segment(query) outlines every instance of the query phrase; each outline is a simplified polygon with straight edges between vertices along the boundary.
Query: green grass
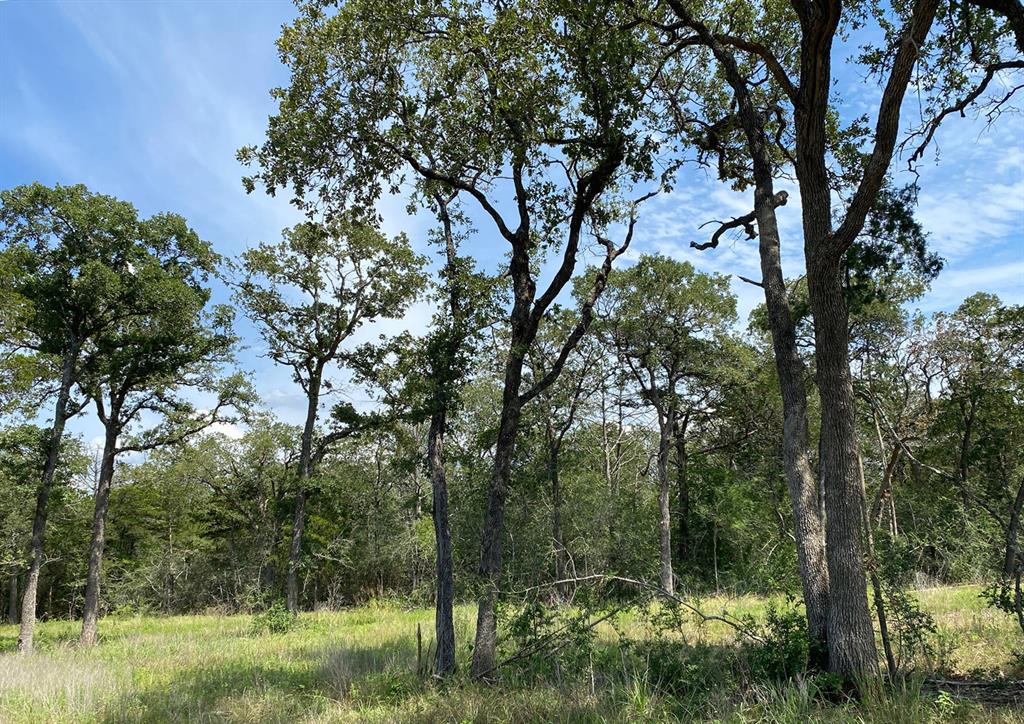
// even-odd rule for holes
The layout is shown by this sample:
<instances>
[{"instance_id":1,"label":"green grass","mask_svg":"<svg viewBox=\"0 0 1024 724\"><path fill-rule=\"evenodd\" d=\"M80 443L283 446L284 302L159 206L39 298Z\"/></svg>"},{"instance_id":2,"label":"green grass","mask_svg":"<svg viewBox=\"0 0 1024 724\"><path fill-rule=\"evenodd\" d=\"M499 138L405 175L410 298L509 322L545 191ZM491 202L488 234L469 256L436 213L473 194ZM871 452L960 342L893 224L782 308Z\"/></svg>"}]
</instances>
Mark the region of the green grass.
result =
<instances>
[{"instance_id":1,"label":"green grass","mask_svg":"<svg viewBox=\"0 0 1024 724\"><path fill-rule=\"evenodd\" d=\"M87 651L76 647L77 622L46 622L37 627L37 653L24 658L13 653L16 627L0 626L0 722L174 722L617 721L863 721L886 722L949 721L1024 721L1024 716L1011 709L988 708L922 693L916 678L892 691L870 693L860 703L823 693L820 680L799 680L778 684L742 680L743 662L732 631L720 624L688 625L676 635L669 663L637 648L619 650L618 635L641 639L650 632L638 617L628 617L617 629L602 626L599 644L586 665L571 674L546 668L508 671L497 685L476 684L461 677L441 688L416 676L416 626L421 626L425 643L432 635L432 611L377 605L345 611L304 614L291 632L275 635L253 633L251 616L109 617L101 622L101 645ZM1024 646L1010 618L982 609L975 588L949 588L922 592L922 604L937 617L941 653L954 674L981 670L1013 674L1013 651ZM758 614L768 605L764 599L704 600L704 610ZM460 661L468 663L473 611L467 606L457 610Z\"/></svg>"}]
</instances>

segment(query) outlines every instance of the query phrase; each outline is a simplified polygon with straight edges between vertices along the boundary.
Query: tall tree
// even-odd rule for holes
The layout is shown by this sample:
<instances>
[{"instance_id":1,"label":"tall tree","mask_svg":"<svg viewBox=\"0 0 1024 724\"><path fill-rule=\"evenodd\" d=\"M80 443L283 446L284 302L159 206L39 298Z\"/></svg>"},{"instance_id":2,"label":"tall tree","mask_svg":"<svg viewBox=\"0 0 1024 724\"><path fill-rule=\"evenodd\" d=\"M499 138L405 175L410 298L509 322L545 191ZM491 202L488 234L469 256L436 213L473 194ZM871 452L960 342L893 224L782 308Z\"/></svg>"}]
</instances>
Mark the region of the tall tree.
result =
<instances>
[{"instance_id":1,"label":"tall tree","mask_svg":"<svg viewBox=\"0 0 1024 724\"><path fill-rule=\"evenodd\" d=\"M83 361L79 386L94 403L98 417L104 428L104 442L95 494L95 502L80 642L89 646L97 641L102 569L110 495L117 457L124 452L141 452L183 442L220 420L226 406L240 403L247 395L240 378L217 379L220 367L230 360L234 340L230 328L231 313L226 307L206 308L211 294L206 285L218 258L178 214L162 214L137 223L138 242L126 252L124 262L135 282L131 294L122 299L121 318L95 337L93 347ZM210 410L198 411L182 396L187 393L215 392L217 399ZM142 430L143 416L156 416L159 422Z\"/></svg>"},{"instance_id":2,"label":"tall tree","mask_svg":"<svg viewBox=\"0 0 1024 724\"><path fill-rule=\"evenodd\" d=\"M966 3L948 11L935 0L924 0L895 8L833 0L798 1L753 12L734 12L730 1L704 6L674 0L667 0L668 14L676 20L660 22L674 46L706 46L723 68L739 109L738 117L708 127L714 132L742 126L755 168L755 211L722 227L751 226L755 218L763 234L776 235L770 210L785 199L769 195L771 170L767 148L776 148L794 169L800 190L806 270L815 337L816 381L823 401L820 452L820 473L828 522L825 548L829 577L828 638L831 669L848 676L877 669L863 574L857 440L853 395L848 358L848 317L842 268L883 186L896 146L902 101L919 65L918 85L929 94L930 120L924 126L925 145L940 120L954 111L943 108L953 92L971 90L955 108L961 111L980 98L995 74L1024 66L1017 60L1004 60L1009 33L1021 34L1019 3ZM867 49L861 56L884 85L873 130L860 121L841 129L838 112L830 104L832 46L838 31L875 20L885 36L884 45ZM782 303L769 301L771 317L779 316L776 351L787 355ZM779 279L767 265L762 236L762 265L766 295ZM937 15L947 29L946 40L926 42ZM760 109L749 100L765 86L772 89L766 105ZM846 208L834 219L832 192L842 193ZM1009 97L989 99L989 108L997 113ZM957 73L929 73L938 68L957 68ZM838 159L840 170L830 169L830 162Z\"/></svg>"},{"instance_id":3,"label":"tall tree","mask_svg":"<svg viewBox=\"0 0 1024 724\"><path fill-rule=\"evenodd\" d=\"M430 196L432 209L440 223L432 240L439 247L443 262L437 287L437 308L432 329L410 357L412 368L406 370L406 385L401 398L419 410L413 416L427 416L426 462L431 484L436 563L435 578L435 638L434 675L444 678L454 673L456 666L456 645L453 613L455 594L455 570L449 508L449 492L445 450L447 437L453 417L461 408L461 390L470 374L481 329L496 312L491 301L493 282L474 270L472 259L458 253L465 234L459 231L470 222L457 205L458 193L434 191Z\"/></svg>"},{"instance_id":4,"label":"tall tree","mask_svg":"<svg viewBox=\"0 0 1024 724\"><path fill-rule=\"evenodd\" d=\"M389 239L373 226L346 215L323 223L306 222L286 231L279 244L263 244L244 253L235 299L260 329L272 360L291 368L293 378L306 396L306 413L301 435L287 580L287 606L292 613L300 608L298 579L306 517L306 504L317 463L334 442L354 432L353 410L339 407L332 430L317 431L322 394L331 389L330 366L356 363L354 352L342 346L365 323L401 315L421 287L420 261L403 235Z\"/></svg>"},{"instance_id":5,"label":"tall tree","mask_svg":"<svg viewBox=\"0 0 1024 724\"><path fill-rule=\"evenodd\" d=\"M263 147L242 150L241 157L262 167L248 188L260 180L271 191L290 186L303 206L372 203L409 170L419 181L472 200L510 251L507 274L512 284L500 422L484 517L477 624L472 671L479 678L495 671L497 638L495 607L501 584L505 502L522 407L556 379L565 360L589 325L592 304L603 288L607 272L631 240L636 203L615 209L607 203L616 187L643 186L653 175L659 140L645 123L647 104L633 89L649 87L659 70L633 32L624 30L625 10L618 3L569 5L558 2L382 3L371 0L348 2L333 12L331 2L314 0L302 4L298 20L283 33L278 46L292 73L291 86L274 92L280 104ZM587 239L592 236L605 260L550 373L530 389L523 389L523 362L543 319L572 277ZM538 285L537 266L548 252L558 257L547 285ZM622 244L609 240L607 228L615 220L627 220Z\"/></svg>"}]
</instances>

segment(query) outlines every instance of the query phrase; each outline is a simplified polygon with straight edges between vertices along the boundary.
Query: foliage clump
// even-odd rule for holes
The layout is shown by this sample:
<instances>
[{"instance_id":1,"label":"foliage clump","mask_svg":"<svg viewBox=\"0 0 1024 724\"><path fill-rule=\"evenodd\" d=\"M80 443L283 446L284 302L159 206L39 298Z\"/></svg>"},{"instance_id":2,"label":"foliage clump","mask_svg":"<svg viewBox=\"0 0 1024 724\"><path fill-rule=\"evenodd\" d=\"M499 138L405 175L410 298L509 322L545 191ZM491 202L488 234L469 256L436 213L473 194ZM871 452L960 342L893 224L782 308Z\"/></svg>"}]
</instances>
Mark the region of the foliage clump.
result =
<instances>
[{"instance_id":1,"label":"foliage clump","mask_svg":"<svg viewBox=\"0 0 1024 724\"><path fill-rule=\"evenodd\" d=\"M283 601L276 601L264 610L253 617L251 631L254 635L271 634L279 635L289 633L298 626L298 616L291 612Z\"/></svg>"}]
</instances>

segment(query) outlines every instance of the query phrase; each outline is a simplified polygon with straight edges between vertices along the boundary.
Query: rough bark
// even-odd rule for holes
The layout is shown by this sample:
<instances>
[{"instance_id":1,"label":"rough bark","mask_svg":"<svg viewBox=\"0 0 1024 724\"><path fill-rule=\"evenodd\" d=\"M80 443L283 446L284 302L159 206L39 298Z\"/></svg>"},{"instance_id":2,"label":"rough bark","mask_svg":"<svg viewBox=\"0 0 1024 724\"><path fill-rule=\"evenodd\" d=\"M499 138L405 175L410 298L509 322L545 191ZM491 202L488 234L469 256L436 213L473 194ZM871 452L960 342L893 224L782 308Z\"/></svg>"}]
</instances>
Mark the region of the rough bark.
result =
<instances>
[{"instance_id":1,"label":"rough bark","mask_svg":"<svg viewBox=\"0 0 1024 724\"><path fill-rule=\"evenodd\" d=\"M323 369L323 363L318 362L307 383L307 412L300 444L299 475L293 518L292 537L289 552L288 568L286 588L286 608L292 613L297 613L300 607L299 600L298 575L305 524L305 510L308 494L309 482L312 476L312 445L317 418Z\"/></svg>"},{"instance_id":2,"label":"rough bark","mask_svg":"<svg viewBox=\"0 0 1024 724\"><path fill-rule=\"evenodd\" d=\"M95 493L94 512L88 564L83 613L83 622L80 638L80 643L87 646L95 644L97 640L103 553L105 545L105 524L109 507L109 501L114 469L118 433L113 421L117 419L117 409L112 409L109 423L105 435L104 448L102 454L100 472Z\"/></svg>"},{"instance_id":3,"label":"rough bark","mask_svg":"<svg viewBox=\"0 0 1024 724\"><path fill-rule=\"evenodd\" d=\"M864 577L862 527L864 501L859 494L859 452L854 399L848 355L848 318L841 271L843 255L861 231L890 165L899 128L901 105L921 48L935 16L938 0L917 0L899 42L880 101L871 153L866 158L860 180L837 229L832 229L831 188L826 167L828 97L831 90L830 56L832 43L842 11L842 3L832 0L826 3L797 5L801 26L800 89L795 105L796 171L801 192L805 257L810 303L814 320L817 381L822 406L820 474L824 491L826 515L826 547L831 588L829 627L830 669L846 677L877 674L877 658Z\"/></svg>"},{"instance_id":4,"label":"rough bark","mask_svg":"<svg viewBox=\"0 0 1024 724\"><path fill-rule=\"evenodd\" d=\"M848 677L877 673L877 654L867 595L864 563L863 518L864 514L859 478L859 451L852 382L848 358L848 316L837 262L808 273L809 290L815 319L815 344L818 389L821 398L820 473L825 492L826 528L826 548L830 581L829 662L831 670Z\"/></svg>"},{"instance_id":5,"label":"rough bark","mask_svg":"<svg viewBox=\"0 0 1024 724\"><path fill-rule=\"evenodd\" d=\"M454 567L448 507L448 495L444 457L444 440L446 424L446 412L442 410L432 415L428 435L428 463L433 495L433 518L436 547L436 585L435 626L436 646L434 667L436 676L447 677L455 671L455 637L453 617L454 595Z\"/></svg>"},{"instance_id":6,"label":"rough bark","mask_svg":"<svg viewBox=\"0 0 1024 724\"><path fill-rule=\"evenodd\" d=\"M811 465L805 367L797 348L795 331L782 272L778 231L774 209L769 213L762 210L758 212L762 279L772 337L775 363L783 404L783 463L793 520L798 563L812 652L812 664L825 669L828 664L828 628L830 580L825 551L824 523L821 512L819 487Z\"/></svg>"},{"instance_id":7,"label":"rough bark","mask_svg":"<svg viewBox=\"0 0 1024 724\"><path fill-rule=\"evenodd\" d=\"M499 589L502 558L502 542L505 500L521 413L519 393L523 362L522 354L516 352L518 341L514 337L506 367L502 409L484 520L482 549L479 575L483 589L479 592L477 624L471 671L474 678L486 677L495 670L497 649L497 625L495 608Z\"/></svg>"},{"instance_id":8,"label":"rough bark","mask_svg":"<svg viewBox=\"0 0 1024 724\"><path fill-rule=\"evenodd\" d=\"M29 564L22 598L21 621L17 648L22 654L33 650L39 577L44 557L44 544L49 498L59 458L60 448L67 417L79 349L77 345L73 343L63 359L60 384L47 449L47 455L38 490L33 522Z\"/></svg>"},{"instance_id":9,"label":"rough bark","mask_svg":"<svg viewBox=\"0 0 1024 724\"><path fill-rule=\"evenodd\" d=\"M836 251L831 222L831 186L826 166L827 138L826 124L831 76L831 46L842 10L838 1L819 4L806 4L799 9L801 26L800 90L795 107L796 145L796 171L801 192L805 258L810 300L815 326L816 380L821 400L820 471L826 515L826 556L829 571L830 597L828 624L829 668L844 677L877 674L877 657L863 559L862 521L863 516L858 469L859 447L856 430L853 391L848 359L848 318L840 273L841 252Z\"/></svg>"}]
</instances>

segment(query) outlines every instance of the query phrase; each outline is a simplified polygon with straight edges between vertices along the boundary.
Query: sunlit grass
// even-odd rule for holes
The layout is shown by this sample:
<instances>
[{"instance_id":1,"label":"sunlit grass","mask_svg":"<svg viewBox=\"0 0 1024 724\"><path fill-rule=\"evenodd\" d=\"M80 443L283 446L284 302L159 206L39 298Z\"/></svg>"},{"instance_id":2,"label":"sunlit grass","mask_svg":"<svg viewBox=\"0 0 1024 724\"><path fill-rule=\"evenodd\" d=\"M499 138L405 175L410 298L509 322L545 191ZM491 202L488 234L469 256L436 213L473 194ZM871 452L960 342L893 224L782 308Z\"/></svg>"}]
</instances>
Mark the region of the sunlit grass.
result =
<instances>
[{"instance_id":1,"label":"sunlit grass","mask_svg":"<svg viewBox=\"0 0 1024 724\"><path fill-rule=\"evenodd\" d=\"M100 646L85 651L75 645L76 622L45 622L37 628L38 653L24 658L12 653L18 630L10 625L0 629L0 722L127 722L562 721L672 721L696 719L786 721L1024 721L1024 716L1011 709L986 709L924 695L913 681L900 690L855 703L824 704L812 681L753 685L744 689L725 685L669 694L642 661L612 656L588 675L556 680L509 678L494 685L475 684L461 676L442 688L417 676L416 626L422 629L425 650L432 636L433 612L425 609L408 610L392 605L375 605L346 611L303 614L296 629L280 635L254 634L250 616L110 617L102 621ZM1012 671L1014 650L1024 647L1011 619L983 608L976 587L926 590L919 597L939 623L941 645L955 673ZM735 634L725 625L691 623L676 635L703 650L734 651ZM770 601L748 597L701 600L704 612L761 615ZM470 606L456 609L460 660L467 663L474 617ZM640 617L627 616L617 628L631 637L643 637L646 625ZM600 628L600 636L612 647L618 634L609 626Z\"/></svg>"}]
</instances>

